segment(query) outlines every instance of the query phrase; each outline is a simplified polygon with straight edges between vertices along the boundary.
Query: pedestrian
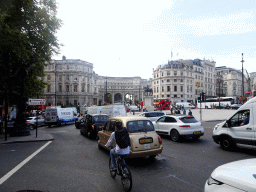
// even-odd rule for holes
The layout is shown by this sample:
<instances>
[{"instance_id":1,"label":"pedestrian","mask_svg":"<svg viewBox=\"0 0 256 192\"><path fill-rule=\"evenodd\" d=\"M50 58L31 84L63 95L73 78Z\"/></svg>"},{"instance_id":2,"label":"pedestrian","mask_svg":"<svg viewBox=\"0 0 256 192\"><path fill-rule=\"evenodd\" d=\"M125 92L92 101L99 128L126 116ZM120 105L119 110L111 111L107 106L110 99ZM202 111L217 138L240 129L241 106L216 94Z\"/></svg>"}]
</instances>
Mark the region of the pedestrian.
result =
<instances>
[{"instance_id":1,"label":"pedestrian","mask_svg":"<svg viewBox=\"0 0 256 192\"><path fill-rule=\"evenodd\" d=\"M186 114L186 109L184 107L183 112L183 114L187 115Z\"/></svg>"},{"instance_id":2,"label":"pedestrian","mask_svg":"<svg viewBox=\"0 0 256 192\"><path fill-rule=\"evenodd\" d=\"M173 106L171 104L171 114L173 114Z\"/></svg>"},{"instance_id":3,"label":"pedestrian","mask_svg":"<svg viewBox=\"0 0 256 192\"><path fill-rule=\"evenodd\" d=\"M192 116L192 112L189 108L189 112L188 115Z\"/></svg>"}]
</instances>

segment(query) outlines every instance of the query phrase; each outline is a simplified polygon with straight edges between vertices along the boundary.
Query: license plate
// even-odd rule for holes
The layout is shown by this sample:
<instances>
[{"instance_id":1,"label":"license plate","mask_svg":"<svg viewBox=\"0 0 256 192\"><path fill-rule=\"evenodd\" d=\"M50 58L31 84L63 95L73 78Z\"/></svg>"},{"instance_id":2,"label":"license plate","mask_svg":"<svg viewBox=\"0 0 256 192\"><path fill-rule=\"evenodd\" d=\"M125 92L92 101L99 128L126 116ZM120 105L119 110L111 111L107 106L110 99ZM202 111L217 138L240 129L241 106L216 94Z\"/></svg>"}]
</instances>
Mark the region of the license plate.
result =
<instances>
[{"instance_id":1,"label":"license plate","mask_svg":"<svg viewBox=\"0 0 256 192\"><path fill-rule=\"evenodd\" d=\"M201 134L201 131L195 131L197 132L192 133L196 135L197 134Z\"/></svg>"},{"instance_id":2,"label":"license plate","mask_svg":"<svg viewBox=\"0 0 256 192\"><path fill-rule=\"evenodd\" d=\"M150 149L150 144L144 144L144 148L146 149Z\"/></svg>"},{"instance_id":3,"label":"license plate","mask_svg":"<svg viewBox=\"0 0 256 192\"><path fill-rule=\"evenodd\" d=\"M151 143L153 142L153 139L151 138L147 138L143 139L140 139L139 142L140 144Z\"/></svg>"}]
</instances>

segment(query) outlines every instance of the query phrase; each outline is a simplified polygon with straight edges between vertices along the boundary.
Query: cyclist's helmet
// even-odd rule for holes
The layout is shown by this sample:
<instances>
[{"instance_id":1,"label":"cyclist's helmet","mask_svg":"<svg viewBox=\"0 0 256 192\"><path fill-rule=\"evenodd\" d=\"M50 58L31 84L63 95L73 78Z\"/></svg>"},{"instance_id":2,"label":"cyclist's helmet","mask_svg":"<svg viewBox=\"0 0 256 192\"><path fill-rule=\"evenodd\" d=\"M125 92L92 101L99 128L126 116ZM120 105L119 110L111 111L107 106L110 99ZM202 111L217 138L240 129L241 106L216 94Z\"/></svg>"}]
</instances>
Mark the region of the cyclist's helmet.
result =
<instances>
[{"instance_id":1,"label":"cyclist's helmet","mask_svg":"<svg viewBox=\"0 0 256 192\"><path fill-rule=\"evenodd\" d=\"M122 122L120 121L116 121L116 125L117 129L121 129L122 127Z\"/></svg>"}]
</instances>

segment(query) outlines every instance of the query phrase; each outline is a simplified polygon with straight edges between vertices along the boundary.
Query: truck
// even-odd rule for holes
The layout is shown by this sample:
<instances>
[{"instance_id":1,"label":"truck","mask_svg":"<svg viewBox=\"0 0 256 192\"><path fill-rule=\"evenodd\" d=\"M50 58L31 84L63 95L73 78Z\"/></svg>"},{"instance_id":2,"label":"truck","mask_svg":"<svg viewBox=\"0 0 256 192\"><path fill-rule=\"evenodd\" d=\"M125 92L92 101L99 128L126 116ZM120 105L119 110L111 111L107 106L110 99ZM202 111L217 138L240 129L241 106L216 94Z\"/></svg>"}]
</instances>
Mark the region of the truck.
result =
<instances>
[{"instance_id":1,"label":"truck","mask_svg":"<svg viewBox=\"0 0 256 192\"><path fill-rule=\"evenodd\" d=\"M52 108L47 108L45 112L45 124L49 127L51 127L51 125L56 125L61 126L59 125L65 124L76 123L74 122L78 120L77 113L77 112L76 108L73 107L69 108L51 107Z\"/></svg>"}]
</instances>

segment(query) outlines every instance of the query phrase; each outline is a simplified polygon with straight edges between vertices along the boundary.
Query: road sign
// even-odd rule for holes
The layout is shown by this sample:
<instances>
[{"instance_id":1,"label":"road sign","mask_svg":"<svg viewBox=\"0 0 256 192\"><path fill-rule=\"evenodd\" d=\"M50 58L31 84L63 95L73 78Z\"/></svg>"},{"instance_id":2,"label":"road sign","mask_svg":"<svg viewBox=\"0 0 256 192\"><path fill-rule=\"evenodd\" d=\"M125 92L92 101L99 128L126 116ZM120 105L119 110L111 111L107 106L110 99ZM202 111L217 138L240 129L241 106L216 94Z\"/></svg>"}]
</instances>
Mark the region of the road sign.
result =
<instances>
[{"instance_id":1,"label":"road sign","mask_svg":"<svg viewBox=\"0 0 256 192\"><path fill-rule=\"evenodd\" d=\"M45 105L46 102L45 99L29 99L28 104L31 105Z\"/></svg>"}]
</instances>

